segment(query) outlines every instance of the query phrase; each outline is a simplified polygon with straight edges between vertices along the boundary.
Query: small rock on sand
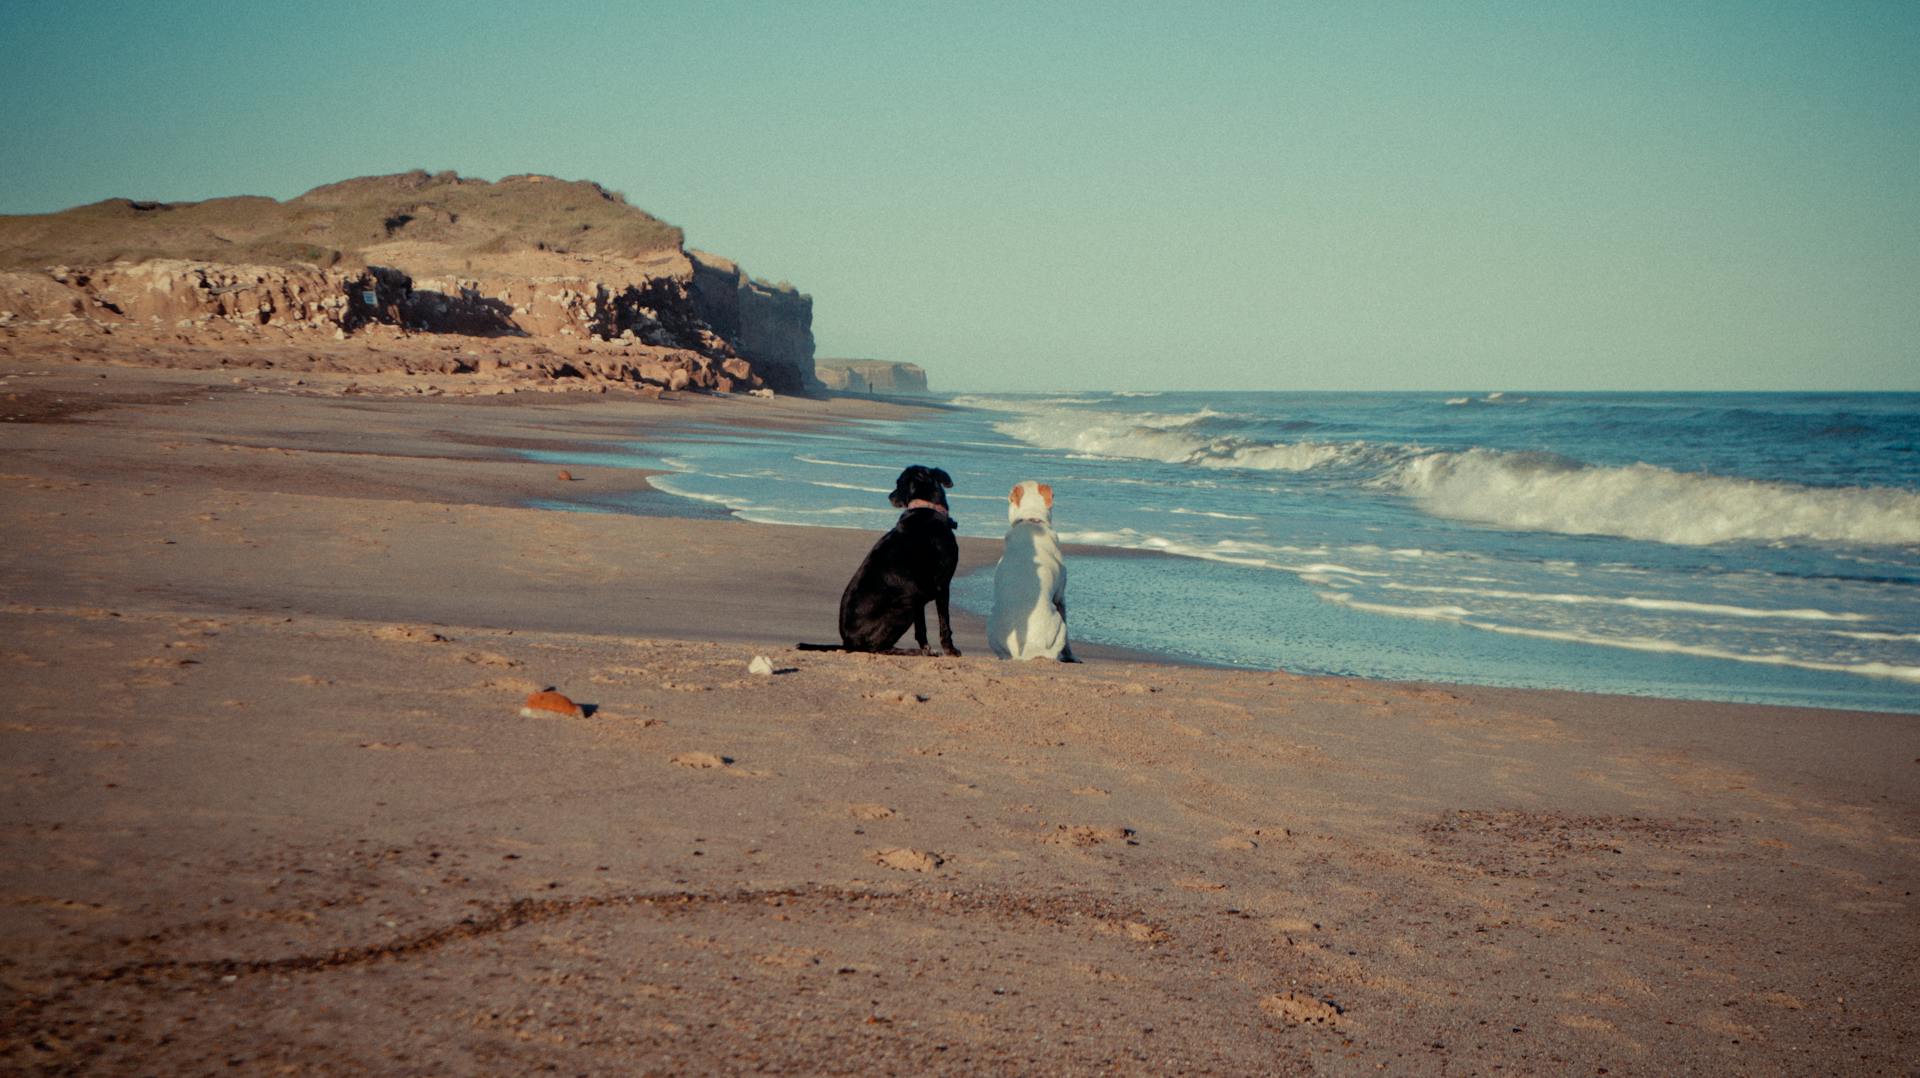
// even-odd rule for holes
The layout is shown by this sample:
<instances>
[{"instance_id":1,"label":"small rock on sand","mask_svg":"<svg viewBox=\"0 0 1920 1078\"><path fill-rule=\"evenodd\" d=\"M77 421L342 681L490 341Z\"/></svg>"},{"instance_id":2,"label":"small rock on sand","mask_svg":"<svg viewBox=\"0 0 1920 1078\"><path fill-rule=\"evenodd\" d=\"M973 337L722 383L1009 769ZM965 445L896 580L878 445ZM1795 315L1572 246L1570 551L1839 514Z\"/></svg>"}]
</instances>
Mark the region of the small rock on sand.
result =
<instances>
[{"instance_id":1,"label":"small rock on sand","mask_svg":"<svg viewBox=\"0 0 1920 1078\"><path fill-rule=\"evenodd\" d=\"M584 712L579 706L567 697L549 688L529 695L521 711L522 716L530 718L554 717L556 716L578 718L583 717Z\"/></svg>"},{"instance_id":2,"label":"small rock on sand","mask_svg":"<svg viewBox=\"0 0 1920 1078\"><path fill-rule=\"evenodd\" d=\"M763 676L771 676L774 671L771 661L765 655L755 655L748 665L749 674Z\"/></svg>"}]
</instances>

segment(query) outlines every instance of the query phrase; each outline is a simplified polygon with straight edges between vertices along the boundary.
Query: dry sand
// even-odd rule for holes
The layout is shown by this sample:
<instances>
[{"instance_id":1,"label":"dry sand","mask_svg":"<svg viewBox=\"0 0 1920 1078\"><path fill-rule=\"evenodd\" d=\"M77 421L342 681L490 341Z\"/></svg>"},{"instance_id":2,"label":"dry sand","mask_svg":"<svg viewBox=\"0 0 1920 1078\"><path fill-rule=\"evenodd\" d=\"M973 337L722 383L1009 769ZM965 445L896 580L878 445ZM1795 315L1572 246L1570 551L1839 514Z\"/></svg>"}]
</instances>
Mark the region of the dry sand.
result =
<instances>
[{"instance_id":1,"label":"dry sand","mask_svg":"<svg viewBox=\"0 0 1920 1078\"><path fill-rule=\"evenodd\" d=\"M821 423L864 404L569 396L495 400L338 396L343 376L138 370L16 358L0 364L0 669L5 677L0 1067L15 1073L986 1073L1913 1074L1919 1057L1920 718L1538 692L1401 685L1133 662L1092 648L1085 666L1000 664L987 655L978 619L959 621L960 659L799 653L793 641L834 639L834 602L872 534L518 508L557 493L556 468L516 458L512 446L587 446L701 422ZM646 496L643 472L576 468L566 497ZM523 697L550 684L592 708L585 718L521 718ZM991 564L997 544L969 542L966 565ZM773 677L747 674L755 653L773 658Z\"/></svg>"}]
</instances>

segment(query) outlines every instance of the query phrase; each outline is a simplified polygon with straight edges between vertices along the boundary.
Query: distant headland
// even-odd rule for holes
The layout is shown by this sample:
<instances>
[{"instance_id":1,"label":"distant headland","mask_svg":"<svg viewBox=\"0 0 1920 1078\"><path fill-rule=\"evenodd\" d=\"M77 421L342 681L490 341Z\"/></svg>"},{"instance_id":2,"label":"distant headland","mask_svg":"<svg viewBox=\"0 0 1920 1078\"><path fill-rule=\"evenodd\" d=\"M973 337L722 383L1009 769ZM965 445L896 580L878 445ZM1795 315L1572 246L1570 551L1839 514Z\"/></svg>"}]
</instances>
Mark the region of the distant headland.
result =
<instances>
[{"instance_id":1,"label":"distant headland","mask_svg":"<svg viewBox=\"0 0 1920 1078\"><path fill-rule=\"evenodd\" d=\"M930 392L926 371L916 364L869 359L836 359L816 360L815 369L819 381L829 389L852 393L924 395Z\"/></svg>"}]
</instances>

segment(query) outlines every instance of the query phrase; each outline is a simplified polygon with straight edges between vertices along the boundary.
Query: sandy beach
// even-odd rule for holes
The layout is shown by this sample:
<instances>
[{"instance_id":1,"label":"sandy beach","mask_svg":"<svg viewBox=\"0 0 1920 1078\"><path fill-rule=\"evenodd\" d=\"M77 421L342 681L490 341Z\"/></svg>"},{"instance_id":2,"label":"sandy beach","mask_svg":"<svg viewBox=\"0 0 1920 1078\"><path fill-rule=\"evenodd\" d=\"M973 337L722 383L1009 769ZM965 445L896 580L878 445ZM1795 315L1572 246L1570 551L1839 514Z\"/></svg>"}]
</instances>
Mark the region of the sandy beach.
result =
<instances>
[{"instance_id":1,"label":"sandy beach","mask_svg":"<svg viewBox=\"0 0 1920 1078\"><path fill-rule=\"evenodd\" d=\"M0 362L0 667L5 679L0 1066L31 1074L818 1074L1914 1074L1920 1055L1920 717L1378 682L1184 666L1086 646L1084 666L1011 665L990 658L978 617L956 618L961 659L801 653L796 640L834 640L834 604L873 533L524 507L539 499L648 501L645 471L532 464L517 449L590 448L712 423L817 424L904 407L874 402L602 393L422 396L422 376L134 368L17 354ZM550 685L591 709L584 718L522 718L524 697ZM993 564L998 543L966 540L961 571Z\"/></svg>"}]
</instances>

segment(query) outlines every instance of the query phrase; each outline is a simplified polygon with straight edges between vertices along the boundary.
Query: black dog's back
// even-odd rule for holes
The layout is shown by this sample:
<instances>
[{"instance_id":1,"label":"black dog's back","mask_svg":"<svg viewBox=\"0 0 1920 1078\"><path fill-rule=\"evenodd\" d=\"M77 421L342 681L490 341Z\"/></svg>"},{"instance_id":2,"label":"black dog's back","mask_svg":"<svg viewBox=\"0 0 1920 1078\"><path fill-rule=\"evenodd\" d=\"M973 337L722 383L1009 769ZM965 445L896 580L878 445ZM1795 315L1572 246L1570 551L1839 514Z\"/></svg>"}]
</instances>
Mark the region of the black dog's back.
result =
<instances>
[{"instance_id":1,"label":"black dog's back","mask_svg":"<svg viewBox=\"0 0 1920 1078\"><path fill-rule=\"evenodd\" d=\"M951 520L933 509L915 509L904 512L895 527L880 538L853 575L842 596L838 624L844 648L857 651L883 651L892 648L923 614L926 603L944 599L958 560L958 546Z\"/></svg>"},{"instance_id":2,"label":"black dog's back","mask_svg":"<svg viewBox=\"0 0 1920 1078\"><path fill-rule=\"evenodd\" d=\"M957 567L959 550L943 489L952 487L952 479L943 470L914 464L901 473L888 501L903 510L894 527L882 536L859 565L843 593L838 614L842 648L851 651L888 651L911 626L922 653L928 650L924 608L930 600L936 605L942 649L949 655L960 655L952 640L948 601L950 580ZM804 650L831 650L830 645L799 644Z\"/></svg>"}]
</instances>

